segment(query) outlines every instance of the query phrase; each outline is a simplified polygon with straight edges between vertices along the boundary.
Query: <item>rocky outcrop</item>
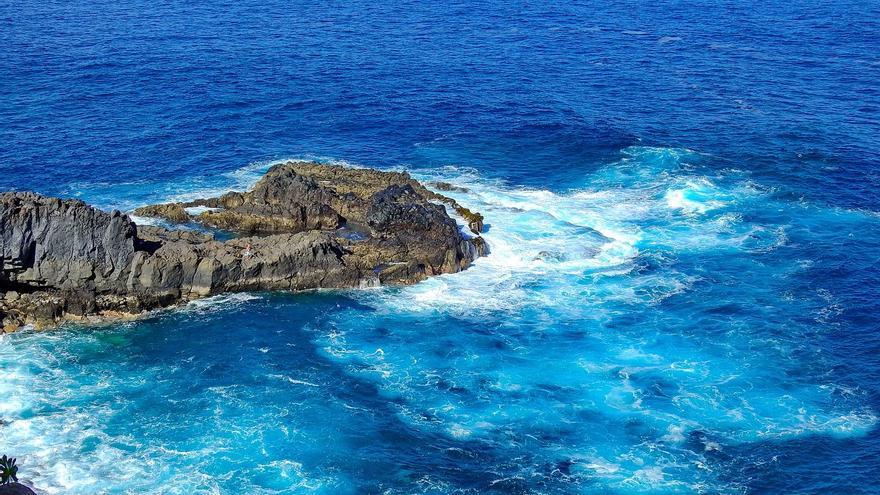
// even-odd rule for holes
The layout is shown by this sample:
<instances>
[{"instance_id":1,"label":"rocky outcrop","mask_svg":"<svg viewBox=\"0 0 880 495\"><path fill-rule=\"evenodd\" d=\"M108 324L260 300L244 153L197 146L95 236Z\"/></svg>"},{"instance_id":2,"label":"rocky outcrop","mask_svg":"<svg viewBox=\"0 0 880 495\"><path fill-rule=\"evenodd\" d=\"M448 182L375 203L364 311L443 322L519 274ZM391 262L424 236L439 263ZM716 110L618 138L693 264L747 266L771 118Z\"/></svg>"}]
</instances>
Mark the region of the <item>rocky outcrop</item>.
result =
<instances>
[{"instance_id":1,"label":"rocky outcrop","mask_svg":"<svg viewBox=\"0 0 880 495\"><path fill-rule=\"evenodd\" d=\"M191 202L147 206L136 210L136 215L160 217L172 223L195 223L236 233L237 237L221 242L208 233L136 225L126 214L100 211L77 200L64 200L27 193L0 193L0 320L7 332L27 322L44 327L68 318L119 317L219 293L233 291L335 288L415 283L431 275L461 271L487 250L481 237L463 233L442 204L446 204L463 217L475 235L482 229L482 215L470 212L452 200L431 191L404 173L357 169L302 162L291 162L273 167L249 192L235 192ZM189 215L194 207L201 207L199 214Z\"/></svg>"},{"instance_id":2,"label":"rocky outcrop","mask_svg":"<svg viewBox=\"0 0 880 495\"><path fill-rule=\"evenodd\" d=\"M26 288L87 289L124 287L129 267L136 253L136 227L128 217L117 211L110 213L100 212L80 201L44 197L33 193L2 193L0 197L0 281Z\"/></svg>"},{"instance_id":3,"label":"rocky outcrop","mask_svg":"<svg viewBox=\"0 0 880 495\"><path fill-rule=\"evenodd\" d=\"M138 216L163 218L173 223L181 223L189 221L190 218L184 207L178 203L171 203L167 204L153 205L137 208L133 213Z\"/></svg>"}]
</instances>

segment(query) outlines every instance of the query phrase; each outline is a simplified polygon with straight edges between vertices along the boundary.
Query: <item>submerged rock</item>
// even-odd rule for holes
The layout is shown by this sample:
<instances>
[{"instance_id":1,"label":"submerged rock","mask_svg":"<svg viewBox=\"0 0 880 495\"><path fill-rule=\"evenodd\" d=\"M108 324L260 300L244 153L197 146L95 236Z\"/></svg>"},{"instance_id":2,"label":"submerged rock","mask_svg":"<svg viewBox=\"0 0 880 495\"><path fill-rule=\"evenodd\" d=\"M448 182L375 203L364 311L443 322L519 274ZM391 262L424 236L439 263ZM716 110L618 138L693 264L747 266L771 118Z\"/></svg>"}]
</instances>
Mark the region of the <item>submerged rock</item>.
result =
<instances>
[{"instance_id":1,"label":"submerged rock","mask_svg":"<svg viewBox=\"0 0 880 495\"><path fill-rule=\"evenodd\" d=\"M365 287L383 284L412 284L432 275L458 272L487 251L483 238L464 236L441 203L445 203L465 218L474 234L482 229L482 216L426 188L405 173L357 169L293 161L271 168L252 190L189 202L147 206L136 210L137 215L161 217L176 223L193 222L240 233L241 237L222 242L205 233L137 225L127 216L117 211L106 213L77 200L66 200L19 192L0 194L0 310L0 325L6 332L25 324L46 327L65 319L124 316L228 291ZM185 209L196 206L213 209L191 217Z\"/></svg>"}]
</instances>

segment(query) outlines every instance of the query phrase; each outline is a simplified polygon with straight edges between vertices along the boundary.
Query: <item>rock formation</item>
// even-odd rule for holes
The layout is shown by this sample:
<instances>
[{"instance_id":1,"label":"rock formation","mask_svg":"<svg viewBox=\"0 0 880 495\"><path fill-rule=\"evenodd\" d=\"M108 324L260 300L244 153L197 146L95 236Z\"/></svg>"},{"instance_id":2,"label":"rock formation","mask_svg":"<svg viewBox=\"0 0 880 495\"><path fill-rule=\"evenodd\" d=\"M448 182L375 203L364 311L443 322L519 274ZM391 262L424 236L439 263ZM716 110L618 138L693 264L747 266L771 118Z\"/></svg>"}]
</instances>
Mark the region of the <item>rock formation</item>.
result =
<instances>
[{"instance_id":1,"label":"rock formation","mask_svg":"<svg viewBox=\"0 0 880 495\"><path fill-rule=\"evenodd\" d=\"M120 211L105 213L77 200L64 200L31 193L0 193L0 320L7 332L27 323L48 327L64 319L123 316L215 294L232 291L338 288L415 283L431 275L458 272L487 250L481 236L483 217L424 187L407 174L296 162L273 166L252 190L189 202L147 206L134 211L135 215L160 217L175 224L196 224L235 233L232 239L220 242L209 233L137 225ZM475 235L464 234L447 212L444 203L461 216Z\"/></svg>"}]
</instances>

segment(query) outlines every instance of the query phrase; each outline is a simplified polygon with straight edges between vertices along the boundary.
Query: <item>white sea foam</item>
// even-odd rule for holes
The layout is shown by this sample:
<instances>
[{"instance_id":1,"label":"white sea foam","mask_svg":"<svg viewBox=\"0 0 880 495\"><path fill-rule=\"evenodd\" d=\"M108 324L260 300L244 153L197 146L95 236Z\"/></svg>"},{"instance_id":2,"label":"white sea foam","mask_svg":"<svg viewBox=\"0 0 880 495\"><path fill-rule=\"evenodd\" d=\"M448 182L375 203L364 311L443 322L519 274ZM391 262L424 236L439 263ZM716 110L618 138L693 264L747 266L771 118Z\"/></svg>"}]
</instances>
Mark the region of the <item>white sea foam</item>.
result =
<instances>
[{"instance_id":1,"label":"white sea foam","mask_svg":"<svg viewBox=\"0 0 880 495\"><path fill-rule=\"evenodd\" d=\"M604 486L623 492L715 492L717 487L700 480L686 486L680 479L683 471L706 472L711 464L702 456L732 444L819 434L841 436L861 435L878 424L871 410L830 409L823 400L837 388L826 386L779 391L759 371L758 357L687 335L658 335L649 326L636 332L590 324L590 318L601 322L607 306L620 303L634 306L633 314L692 290L702 278L676 271L675 256L720 248L758 254L786 245L786 228L748 223L738 206L763 193L743 180L701 175L695 154L687 150L632 148L623 159L587 176L582 187L564 192L518 187L480 177L474 170L451 167L417 173L418 178L450 182L468 189L444 193L486 216L491 254L463 273L435 277L411 287L351 293L377 310L358 314L355 331L340 317L318 337L318 348L348 374L375 384L382 395L397 398L388 405L401 421L455 441L527 446L540 462L571 458L570 479L602 480ZM218 479L201 472L197 460L234 450L228 443L212 445L214 452L182 448L161 450L124 436L101 436L100 425L111 412L96 406L22 419L35 404L58 403L66 396L89 391L61 370L35 378L55 357L49 352L17 361L0 337L0 359L9 378L0 383L0 416L15 417L0 442L23 445L22 462L35 467L34 479L49 493L93 493L102 479L123 479L134 493L157 491L145 481L157 471L177 493L219 493ZM465 327L449 349L405 326L406 318L421 322L425 312L438 312L469 320L502 325L486 333ZM335 485L335 478L310 475L296 459L278 459L258 466L258 474L308 490ZM261 298L252 294L231 294L191 302L183 311L205 313ZM324 392L323 382L287 370L265 375L299 393ZM214 415L222 419L223 407L247 408L239 387L210 387ZM594 412L610 424L606 431L583 431L577 412ZM185 474L162 472L162 458L192 458L192 469ZM66 451L94 443L94 451L84 455L94 465L85 472ZM557 428L584 435L581 442L542 437L540 432ZM497 483L538 475L539 466L523 463L522 472L497 477ZM378 342L365 337L373 327L391 327L395 337ZM238 433L260 437L266 424L231 425ZM646 440L635 445L623 430L644 424ZM563 346L564 335L544 335L554 331L583 331L586 337ZM229 180L255 181L262 169L247 169ZM836 302L831 294L820 293L828 309L819 315L832 317ZM546 389L578 394L573 403L550 396ZM419 488L446 486L440 481L422 477ZM277 427L285 435L296 429L296 423ZM258 354L260 347L247 347L262 360L277 353ZM343 404L342 409L368 413L363 407ZM785 343L767 341L761 348L785 347ZM108 385L97 380L93 393ZM731 333L749 331L731 324ZM143 386L149 386L150 376L142 376ZM663 269L642 270L651 263ZM474 395L458 400L457 392Z\"/></svg>"},{"instance_id":2,"label":"white sea foam","mask_svg":"<svg viewBox=\"0 0 880 495\"><path fill-rule=\"evenodd\" d=\"M184 209L188 214L193 216L198 215L202 213L208 212L215 211L219 210L219 208L208 207L202 206L197 206L193 207L188 207Z\"/></svg>"},{"instance_id":3,"label":"white sea foam","mask_svg":"<svg viewBox=\"0 0 880 495\"><path fill-rule=\"evenodd\" d=\"M481 177L473 170L451 167L414 173L419 180L448 182L466 189L444 192L465 206L485 214L490 255L477 260L466 272L432 278L412 287L354 294L378 310L367 318L420 318L423 313L438 313L491 324L514 322L491 332L506 358L498 361L478 343L483 336L472 330L448 338L463 342L449 358L432 360L434 349L407 335L413 331L400 324L381 355L373 355L371 341L336 339L326 349L330 358L349 363L349 370L376 381L383 392L408 399L397 415L415 428L433 428L452 439L507 441L508 432L551 424L569 425L571 404L543 401L545 385L581 390L578 406L599 411L609 421L646 423L655 438L634 446L626 436L604 438L612 433L585 432L585 444L604 451L572 454L571 477L605 478L609 486L625 491L713 491L713 483L699 480L687 485L679 478L683 470L710 471L704 454L725 449L725 445L812 434L859 435L876 425L874 413L829 410L822 402L828 393L816 386L794 392L798 399L778 399L779 390L762 378L752 355L740 356L720 343L708 344L693 336L655 335L648 324L644 335L631 331L622 336L589 320L601 321L608 305L627 303L639 315L638 306L659 305L691 290L704 280L701 275L677 272L675 262L680 254L726 252L751 256L775 250L787 244L786 226L759 224L745 218L743 206L768 194L737 170L711 177L700 175L699 156L687 150L634 148L619 162L608 165L586 178L583 187L563 192L513 186ZM541 350L553 354L555 360L531 359L529 345L548 345L562 334L543 340L543 334L571 328L582 328L591 338L570 349ZM466 390L479 398L462 403L441 390ZM536 337L503 338L506 330ZM498 394L509 400L503 409L496 407ZM697 439L703 446L693 449L690 439ZM727 321L734 333L737 322Z\"/></svg>"},{"instance_id":4,"label":"white sea foam","mask_svg":"<svg viewBox=\"0 0 880 495\"><path fill-rule=\"evenodd\" d=\"M155 217L146 217L135 215L129 215L129 218L135 223L140 225L162 226L166 224L163 220Z\"/></svg>"},{"instance_id":5,"label":"white sea foam","mask_svg":"<svg viewBox=\"0 0 880 495\"><path fill-rule=\"evenodd\" d=\"M184 306L180 311L199 312L203 312L210 311L216 307L227 308L233 307L253 301L262 299L260 295L252 293L242 292L244 293L227 293L191 301Z\"/></svg>"},{"instance_id":6,"label":"white sea foam","mask_svg":"<svg viewBox=\"0 0 880 495\"><path fill-rule=\"evenodd\" d=\"M469 312L478 315L482 311L515 310L530 305L559 306L570 299L561 293L571 289L572 278L612 277L625 275L633 269L642 247L658 241L692 249L710 249L721 243L744 243L744 236L728 236L724 231L737 227L735 215L722 216L709 222L692 220L688 216L705 214L729 205L739 193L726 192L704 177L681 178L666 172L689 170L688 157L700 156L690 151L655 148L632 148L621 161L599 171L584 189L560 192L508 186L502 182L484 179L471 169L451 167L414 172L418 179L451 183L462 188L445 193L468 207L484 214L489 228L483 235L490 248L490 255L479 260L465 273L435 278L405 290L404 298L393 295L384 301L385 305L401 304L408 310ZM599 297L613 299L624 297L656 302L685 290L694 280L683 278L630 279L625 286ZM644 230L644 222L654 220L670 221L667 217L670 210L687 214L673 230ZM529 289L537 280L544 283L541 292ZM646 168L646 155L651 160ZM621 182L631 187L620 188Z\"/></svg>"},{"instance_id":7,"label":"white sea foam","mask_svg":"<svg viewBox=\"0 0 880 495\"><path fill-rule=\"evenodd\" d=\"M713 185L707 180L700 181L690 181L686 183L684 188L678 189L671 189L666 192L664 197L670 209L676 210L680 210L686 213L696 213L700 214L723 207L727 204L722 200L717 198L718 192L714 190Z\"/></svg>"},{"instance_id":8,"label":"white sea foam","mask_svg":"<svg viewBox=\"0 0 880 495\"><path fill-rule=\"evenodd\" d=\"M458 191L444 192L469 207L482 213L488 220L487 230L483 235L490 248L490 255L476 261L470 269L460 274L437 277L407 289L405 301L395 296L385 302L392 305L398 302L407 306L409 310L435 310L439 309L488 311L495 310L513 310L534 302L531 298L539 294L527 287L536 277L546 279L562 287L565 277L593 276L626 273L639 252L636 246L640 235L639 229L603 214L598 202L605 202L608 196L578 192L562 194L539 190L507 187L475 176L471 170L446 168L432 172L419 171L414 175L426 181L441 180L466 188L467 192Z\"/></svg>"},{"instance_id":9,"label":"white sea foam","mask_svg":"<svg viewBox=\"0 0 880 495\"><path fill-rule=\"evenodd\" d=\"M321 387L318 384L310 382L304 380L296 379L286 375L280 375L274 374L269 376L270 378L279 379L287 382L291 384L300 385L311 387Z\"/></svg>"}]
</instances>

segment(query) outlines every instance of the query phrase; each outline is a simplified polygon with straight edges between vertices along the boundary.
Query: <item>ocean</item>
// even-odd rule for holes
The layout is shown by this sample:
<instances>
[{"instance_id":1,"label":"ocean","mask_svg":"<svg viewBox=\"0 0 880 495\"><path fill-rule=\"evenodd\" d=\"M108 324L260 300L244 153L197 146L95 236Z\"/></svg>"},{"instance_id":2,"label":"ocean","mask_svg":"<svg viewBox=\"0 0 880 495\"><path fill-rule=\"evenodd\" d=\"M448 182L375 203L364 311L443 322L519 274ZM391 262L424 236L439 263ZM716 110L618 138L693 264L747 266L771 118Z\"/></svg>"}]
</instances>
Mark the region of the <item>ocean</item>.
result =
<instances>
[{"instance_id":1,"label":"ocean","mask_svg":"<svg viewBox=\"0 0 880 495\"><path fill-rule=\"evenodd\" d=\"M0 190L32 190L129 212L137 206L248 188L273 162L295 158L411 172L418 179L447 181L464 189L449 193L464 206L484 213L490 254L462 273L435 277L414 286L299 293L241 293L208 298L134 321L0 335L0 452L19 458L20 477L46 494L466 494L876 494L880 492L880 4L874 2L682 2L641 4L536 2L397 2L165 1L25 2L0 2Z\"/></svg>"}]
</instances>

